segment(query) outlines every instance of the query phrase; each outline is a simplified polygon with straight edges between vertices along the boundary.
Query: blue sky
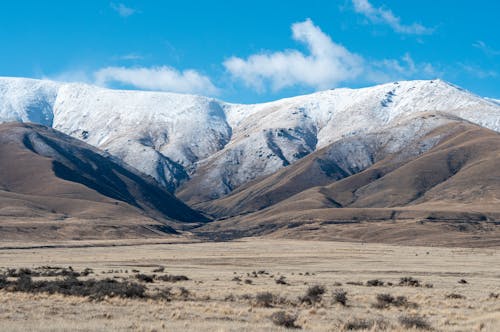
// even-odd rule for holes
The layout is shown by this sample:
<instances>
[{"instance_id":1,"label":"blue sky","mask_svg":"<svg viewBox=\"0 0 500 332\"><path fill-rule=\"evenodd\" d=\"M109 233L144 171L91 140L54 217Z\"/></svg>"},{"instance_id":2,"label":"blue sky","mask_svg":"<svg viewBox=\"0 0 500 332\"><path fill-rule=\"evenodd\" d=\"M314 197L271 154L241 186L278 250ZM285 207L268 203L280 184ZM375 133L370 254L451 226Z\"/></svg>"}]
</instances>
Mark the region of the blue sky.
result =
<instances>
[{"instance_id":1,"label":"blue sky","mask_svg":"<svg viewBox=\"0 0 500 332\"><path fill-rule=\"evenodd\" d=\"M259 102L336 87L361 87L395 80L441 78L484 96L500 98L500 2L489 0L461 1L442 0L396 1L369 0L293 1L258 0L248 1L91 1L17 1L0 2L0 75L79 81L110 87L184 92L215 96L233 102Z\"/></svg>"}]
</instances>

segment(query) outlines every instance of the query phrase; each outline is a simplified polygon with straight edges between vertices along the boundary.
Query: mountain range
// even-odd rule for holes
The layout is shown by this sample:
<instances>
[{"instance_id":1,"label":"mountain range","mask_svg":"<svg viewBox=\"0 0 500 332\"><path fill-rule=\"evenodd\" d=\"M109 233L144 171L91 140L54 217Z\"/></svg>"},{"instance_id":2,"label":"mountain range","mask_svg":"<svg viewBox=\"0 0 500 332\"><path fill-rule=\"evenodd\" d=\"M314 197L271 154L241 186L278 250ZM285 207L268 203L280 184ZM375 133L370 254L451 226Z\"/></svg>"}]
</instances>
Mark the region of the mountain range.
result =
<instances>
[{"instance_id":1,"label":"mountain range","mask_svg":"<svg viewBox=\"0 0 500 332\"><path fill-rule=\"evenodd\" d=\"M261 104L248 105L234 104L207 97L159 92L113 90L88 85L19 78L0 78L0 123L0 139L13 146L1 154L1 185L0 216L22 218L50 218L63 214L68 219L100 219L143 220L139 223L168 225L170 232L188 230L202 236L221 238L269 234L276 236L362 239L387 242L429 239L440 233L454 234L466 242L481 231L483 241L495 241L496 223L500 218L500 105L498 101L480 97L442 80L397 82L359 89L340 88ZM75 192L86 199L85 203L55 205L43 202L40 210L32 210L39 193L46 198L61 197L60 180L71 181L72 187L62 190L63 196ZM31 186L19 180L35 172L34 168L43 170ZM100 200L120 201L114 207L121 211L100 207ZM21 201L13 202L11 195L25 195ZM87 196L87 190L93 190L96 196ZM93 211L83 218L82 211ZM34 145L27 137L36 137Z\"/></svg>"}]
</instances>

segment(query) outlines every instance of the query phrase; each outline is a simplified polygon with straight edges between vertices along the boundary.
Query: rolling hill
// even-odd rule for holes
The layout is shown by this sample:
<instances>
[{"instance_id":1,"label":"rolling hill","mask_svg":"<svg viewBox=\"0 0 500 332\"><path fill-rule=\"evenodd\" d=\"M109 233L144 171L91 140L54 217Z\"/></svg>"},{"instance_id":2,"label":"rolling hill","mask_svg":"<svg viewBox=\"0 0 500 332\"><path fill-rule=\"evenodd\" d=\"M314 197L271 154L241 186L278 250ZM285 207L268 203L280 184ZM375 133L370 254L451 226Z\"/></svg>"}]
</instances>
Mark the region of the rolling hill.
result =
<instances>
[{"instance_id":1,"label":"rolling hill","mask_svg":"<svg viewBox=\"0 0 500 332\"><path fill-rule=\"evenodd\" d=\"M191 209L172 195L153 179L143 174L89 145L55 130L41 125L15 122L0 124L0 238L9 239L21 236L56 238L91 238L129 236L139 236L177 233L177 230L193 227L198 222L207 222L206 218Z\"/></svg>"}]
</instances>

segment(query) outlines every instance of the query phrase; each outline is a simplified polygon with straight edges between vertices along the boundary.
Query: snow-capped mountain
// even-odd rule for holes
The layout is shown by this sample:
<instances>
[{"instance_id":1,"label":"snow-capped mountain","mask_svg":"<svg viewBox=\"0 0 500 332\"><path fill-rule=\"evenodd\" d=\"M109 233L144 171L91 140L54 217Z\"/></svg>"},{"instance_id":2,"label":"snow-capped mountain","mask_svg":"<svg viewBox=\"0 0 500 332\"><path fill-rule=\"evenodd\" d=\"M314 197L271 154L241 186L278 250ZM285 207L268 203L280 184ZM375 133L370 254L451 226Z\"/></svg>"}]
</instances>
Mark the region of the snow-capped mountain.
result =
<instances>
[{"instance_id":1,"label":"snow-capped mountain","mask_svg":"<svg viewBox=\"0 0 500 332\"><path fill-rule=\"evenodd\" d=\"M111 90L82 84L69 84L18 78L0 78L0 121L29 121L48 125L106 151L147 174L151 175L172 191L191 182L208 199L217 198L258 177L270 174L298 160L312 152L349 137L381 132L388 128L398 128L397 140L404 141L407 136L415 135L414 126L398 126L419 114L442 113L472 122L500 132L500 105L495 101L479 97L441 80L396 82L362 89L335 89L261 104L247 105L233 104L206 97L157 92Z\"/></svg>"}]
</instances>

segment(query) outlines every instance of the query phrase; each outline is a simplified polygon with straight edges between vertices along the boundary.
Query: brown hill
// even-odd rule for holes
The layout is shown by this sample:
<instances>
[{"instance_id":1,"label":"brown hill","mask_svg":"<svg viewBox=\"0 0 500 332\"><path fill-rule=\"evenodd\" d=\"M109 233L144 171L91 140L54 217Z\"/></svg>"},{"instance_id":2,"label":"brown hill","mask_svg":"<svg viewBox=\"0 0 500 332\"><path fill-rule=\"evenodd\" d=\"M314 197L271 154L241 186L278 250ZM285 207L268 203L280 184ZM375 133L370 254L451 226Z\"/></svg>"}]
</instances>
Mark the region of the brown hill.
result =
<instances>
[{"instance_id":1,"label":"brown hill","mask_svg":"<svg viewBox=\"0 0 500 332\"><path fill-rule=\"evenodd\" d=\"M95 238L152 235L175 233L175 229L189 228L207 219L184 204L150 178L108 156L97 149L57 131L40 125L15 123L0 124L0 238L9 240L23 237L46 238Z\"/></svg>"},{"instance_id":2,"label":"brown hill","mask_svg":"<svg viewBox=\"0 0 500 332\"><path fill-rule=\"evenodd\" d=\"M461 244L466 245L477 242L500 245L500 233L497 225L500 218L500 134L466 122L452 121L432 130L414 141L406 148L390 155L379 148L372 149L373 164L356 174L352 174L336 162L330 161L330 169L336 169L331 178L319 165L331 149L338 150L335 146L316 152L285 169L248 186L231 195L203 206L207 211L226 218L202 227L199 234L233 237L270 234L290 237L415 243L420 244ZM431 141L435 142L431 149L416 156L404 152ZM256 194L263 196L253 200Z\"/></svg>"}]
</instances>

